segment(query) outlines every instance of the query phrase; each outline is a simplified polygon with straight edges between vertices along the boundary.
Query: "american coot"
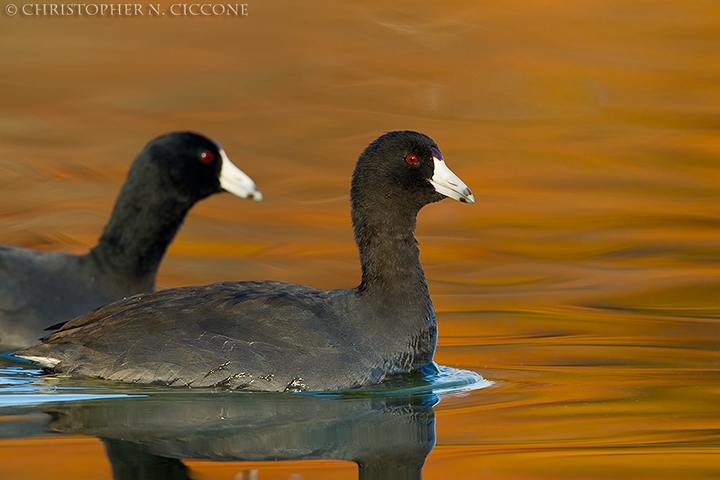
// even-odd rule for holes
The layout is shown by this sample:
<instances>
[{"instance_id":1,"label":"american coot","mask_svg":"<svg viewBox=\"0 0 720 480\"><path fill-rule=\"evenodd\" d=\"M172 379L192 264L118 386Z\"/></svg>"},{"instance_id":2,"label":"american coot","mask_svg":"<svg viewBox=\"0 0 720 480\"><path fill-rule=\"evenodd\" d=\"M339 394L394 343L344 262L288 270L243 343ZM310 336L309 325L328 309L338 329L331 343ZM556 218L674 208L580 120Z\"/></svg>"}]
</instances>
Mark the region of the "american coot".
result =
<instances>
[{"instance_id":1,"label":"american coot","mask_svg":"<svg viewBox=\"0 0 720 480\"><path fill-rule=\"evenodd\" d=\"M124 299L73 320L35 346L16 352L17 356L36 361L53 371L130 382L183 386L276 391L329 391L376 384L389 377L431 367L437 338L436 320L414 235L417 214L424 205L449 197L469 204L475 201L469 189L446 165L434 141L418 132L400 131L385 134L370 144L359 157L351 185L352 220L362 268L362 282L355 288L326 291L277 281L255 281L170 289Z\"/></svg>"},{"instance_id":2,"label":"american coot","mask_svg":"<svg viewBox=\"0 0 720 480\"><path fill-rule=\"evenodd\" d=\"M72 319L95 308L132 295L153 290L159 265L165 252L189 210L197 201L224 190L244 198L260 199L261 195L252 180L233 164L219 145L204 136L187 132L179 132L162 136L148 143L132 164L126 181L121 190L111 217L97 245L88 254L79 256L35 251L0 245L0 344L8 346L26 346L37 342L45 327Z\"/></svg>"}]
</instances>

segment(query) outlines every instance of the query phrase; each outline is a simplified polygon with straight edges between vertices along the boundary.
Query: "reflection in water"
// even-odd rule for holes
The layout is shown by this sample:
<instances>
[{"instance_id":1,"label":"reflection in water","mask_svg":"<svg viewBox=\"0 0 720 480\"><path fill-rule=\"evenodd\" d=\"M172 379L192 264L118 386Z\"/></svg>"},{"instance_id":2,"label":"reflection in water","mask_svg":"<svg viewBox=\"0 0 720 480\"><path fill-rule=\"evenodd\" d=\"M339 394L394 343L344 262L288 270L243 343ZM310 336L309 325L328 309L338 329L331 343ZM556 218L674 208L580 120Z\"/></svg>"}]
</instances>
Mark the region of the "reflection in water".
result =
<instances>
[{"instance_id":1,"label":"reflection in water","mask_svg":"<svg viewBox=\"0 0 720 480\"><path fill-rule=\"evenodd\" d=\"M188 470L179 459L190 458L223 461L242 461L320 459L349 460L359 464L359 479L419 479L425 459L435 444L435 418L433 408L439 398L433 394L410 396L326 396L244 393L202 395L184 392L138 399L121 399L81 402L52 407L46 410L52 417L50 430L67 434L80 434L100 437L105 444L115 479L189 479Z\"/></svg>"},{"instance_id":2,"label":"reflection in water","mask_svg":"<svg viewBox=\"0 0 720 480\"><path fill-rule=\"evenodd\" d=\"M190 478L182 459L203 459L217 461L247 461L320 459L353 461L358 465L360 478L419 478L427 455L435 444L435 414L433 408L439 401L438 394L467 392L486 388L493 383L473 372L436 365L431 372L394 379L372 388L320 394L288 394L222 391L202 389L173 389L46 375L9 355L0 355L0 437L13 445L13 440L34 437L39 441L50 431L71 439L80 435L100 438L105 446L114 477L121 479ZM91 456L77 456L77 464L97 461L97 455ZM0 447L0 465L4 453Z\"/></svg>"},{"instance_id":3,"label":"reflection in water","mask_svg":"<svg viewBox=\"0 0 720 480\"><path fill-rule=\"evenodd\" d=\"M105 446L108 458L112 467L112 473L115 480L188 480L192 478L186 465L179 459L165 457L151 453L146 445L120 439L101 439Z\"/></svg>"}]
</instances>

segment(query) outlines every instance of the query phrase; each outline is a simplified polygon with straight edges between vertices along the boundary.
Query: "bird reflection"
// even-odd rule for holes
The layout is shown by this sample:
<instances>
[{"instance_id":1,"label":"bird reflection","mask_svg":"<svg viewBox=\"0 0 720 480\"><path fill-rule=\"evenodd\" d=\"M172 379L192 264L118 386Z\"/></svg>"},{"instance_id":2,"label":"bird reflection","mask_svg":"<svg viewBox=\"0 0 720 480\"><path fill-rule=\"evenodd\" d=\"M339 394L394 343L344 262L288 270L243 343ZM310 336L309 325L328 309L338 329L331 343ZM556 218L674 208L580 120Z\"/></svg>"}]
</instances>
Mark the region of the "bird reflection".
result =
<instances>
[{"instance_id":1,"label":"bird reflection","mask_svg":"<svg viewBox=\"0 0 720 480\"><path fill-rule=\"evenodd\" d=\"M147 446L129 441L118 439L101 439L105 445L107 454L111 464L114 479L153 480L191 480L189 469L180 459L165 457L149 453Z\"/></svg>"},{"instance_id":2,"label":"bird reflection","mask_svg":"<svg viewBox=\"0 0 720 480\"><path fill-rule=\"evenodd\" d=\"M296 395L242 392L202 394L176 392L169 394L139 398L81 402L51 408L50 429L61 433L90 435L101 438L105 445L115 480L172 479L190 479L193 475L180 459L203 459L219 461L251 461L317 459L350 460L358 464L358 478L363 480L396 479L420 479L423 464L435 441L434 405L439 401L435 394L404 396L374 395Z\"/></svg>"}]
</instances>

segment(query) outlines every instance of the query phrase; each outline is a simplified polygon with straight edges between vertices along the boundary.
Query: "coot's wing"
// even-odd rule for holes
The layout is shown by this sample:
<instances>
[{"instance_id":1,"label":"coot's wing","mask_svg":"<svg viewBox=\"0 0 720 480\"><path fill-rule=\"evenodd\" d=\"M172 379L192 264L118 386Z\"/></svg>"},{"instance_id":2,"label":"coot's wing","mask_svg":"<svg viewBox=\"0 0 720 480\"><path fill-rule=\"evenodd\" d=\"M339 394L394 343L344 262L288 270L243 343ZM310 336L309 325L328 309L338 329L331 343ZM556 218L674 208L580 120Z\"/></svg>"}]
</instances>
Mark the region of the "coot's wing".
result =
<instances>
[{"instance_id":1,"label":"coot's wing","mask_svg":"<svg viewBox=\"0 0 720 480\"><path fill-rule=\"evenodd\" d=\"M21 351L16 354L40 362L56 371L130 382L272 390L301 389L306 388L304 376L316 374L320 378L326 365L342 363L345 356L356 356L347 339L348 332L332 327L339 321L324 291L278 282L245 282L173 289L140 295L107 305L67 323L61 330L45 338L41 344Z\"/></svg>"}]
</instances>

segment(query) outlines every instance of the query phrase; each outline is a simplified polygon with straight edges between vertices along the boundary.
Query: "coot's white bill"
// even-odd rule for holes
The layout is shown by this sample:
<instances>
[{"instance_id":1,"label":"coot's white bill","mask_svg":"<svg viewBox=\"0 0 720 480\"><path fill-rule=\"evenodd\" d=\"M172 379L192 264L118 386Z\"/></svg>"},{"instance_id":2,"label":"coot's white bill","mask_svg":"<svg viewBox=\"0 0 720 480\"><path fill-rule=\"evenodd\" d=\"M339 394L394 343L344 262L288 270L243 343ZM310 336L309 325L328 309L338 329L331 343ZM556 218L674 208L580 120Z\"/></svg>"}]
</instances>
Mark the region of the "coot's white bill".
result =
<instances>
[{"instance_id":1,"label":"coot's white bill","mask_svg":"<svg viewBox=\"0 0 720 480\"><path fill-rule=\"evenodd\" d=\"M434 176L429 180L437 192L446 196L464 203L468 203L473 204L475 201L474 197L467 185L453 172L448 168L443 159L433 155L434 167Z\"/></svg>"},{"instance_id":2,"label":"coot's white bill","mask_svg":"<svg viewBox=\"0 0 720 480\"><path fill-rule=\"evenodd\" d=\"M219 180L222 188L231 193L242 198L251 198L257 201L262 200L262 195L251 178L231 162L224 150L221 148L219 150L222 160L220 176Z\"/></svg>"}]
</instances>

